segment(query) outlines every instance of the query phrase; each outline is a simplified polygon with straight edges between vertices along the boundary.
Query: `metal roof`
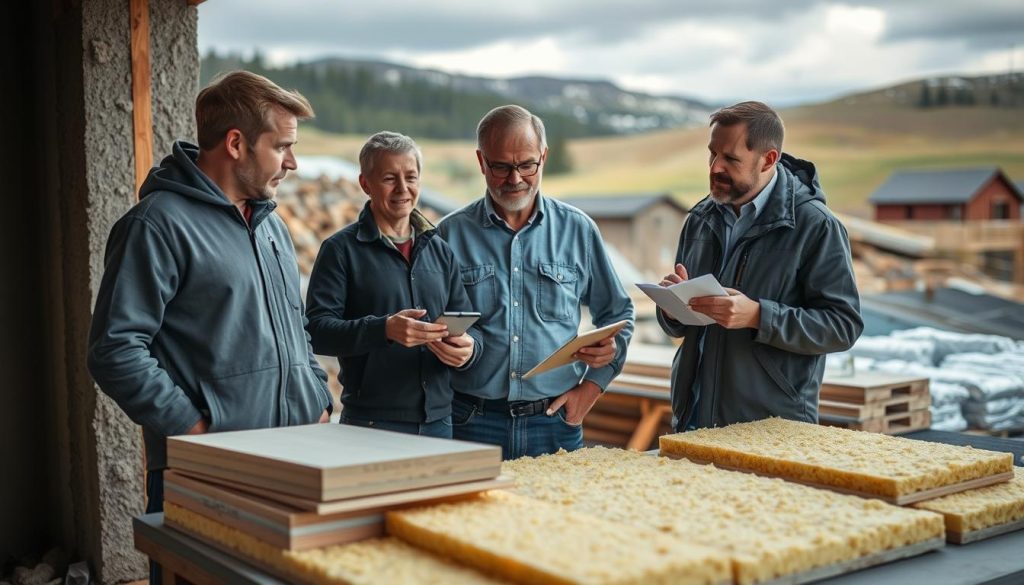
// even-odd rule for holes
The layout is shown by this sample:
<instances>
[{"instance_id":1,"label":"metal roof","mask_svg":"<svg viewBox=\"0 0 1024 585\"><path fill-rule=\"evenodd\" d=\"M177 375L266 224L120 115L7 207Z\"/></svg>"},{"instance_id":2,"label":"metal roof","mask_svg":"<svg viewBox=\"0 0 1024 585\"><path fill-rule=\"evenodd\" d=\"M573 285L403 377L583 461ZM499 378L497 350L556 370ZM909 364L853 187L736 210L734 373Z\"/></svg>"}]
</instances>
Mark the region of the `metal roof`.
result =
<instances>
[{"instance_id":1,"label":"metal roof","mask_svg":"<svg viewBox=\"0 0 1024 585\"><path fill-rule=\"evenodd\" d=\"M861 304L865 323L864 335L885 335L893 330L924 326L959 332L999 335L1018 340L1024 340L1024 304L986 294L978 294L954 288L936 288L930 301L923 291L902 291L863 296Z\"/></svg>"},{"instance_id":2,"label":"metal roof","mask_svg":"<svg viewBox=\"0 0 1024 585\"><path fill-rule=\"evenodd\" d=\"M1021 191L1015 184L1008 180L998 167L982 167L965 169L896 171L870 196L869 201L875 204L908 204L927 203L948 204L967 203L993 178L1002 178L1018 198L1022 198Z\"/></svg>"},{"instance_id":3,"label":"metal roof","mask_svg":"<svg viewBox=\"0 0 1024 585\"><path fill-rule=\"evenodd\" d=\"M668 193L632 193L595 196L594 195L565 197L559 199L564 202L576 207L594 219L631 218L651 206L663 202L677 209L683 213L687 213L688 209L677 201Z\"/></svg>"}]
</instances>

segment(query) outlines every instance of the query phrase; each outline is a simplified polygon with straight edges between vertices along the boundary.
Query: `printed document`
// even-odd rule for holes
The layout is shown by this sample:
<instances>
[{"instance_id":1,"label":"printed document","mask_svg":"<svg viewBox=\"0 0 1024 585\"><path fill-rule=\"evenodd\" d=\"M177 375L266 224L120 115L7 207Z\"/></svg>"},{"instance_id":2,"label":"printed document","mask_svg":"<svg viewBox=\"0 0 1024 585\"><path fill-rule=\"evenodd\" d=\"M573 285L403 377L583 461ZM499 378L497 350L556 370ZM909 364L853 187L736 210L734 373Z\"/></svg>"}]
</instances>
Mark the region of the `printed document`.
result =
<instances>
[{"instance_id":1,"label":"printed document","mask_svg":"<svg viewBox=\"0 0 1024 585\"><path fill-rule=\"evenodd\" d=\"M689 300L696 297L711 296L729 296L713 274L706 274L668 287L663 287L658 284L640 283L635 284L660 307L676 320L685 325L709 325L715 323L713 319L705 314L696 312L689 308Z\"/></svg>"}]
</instances>

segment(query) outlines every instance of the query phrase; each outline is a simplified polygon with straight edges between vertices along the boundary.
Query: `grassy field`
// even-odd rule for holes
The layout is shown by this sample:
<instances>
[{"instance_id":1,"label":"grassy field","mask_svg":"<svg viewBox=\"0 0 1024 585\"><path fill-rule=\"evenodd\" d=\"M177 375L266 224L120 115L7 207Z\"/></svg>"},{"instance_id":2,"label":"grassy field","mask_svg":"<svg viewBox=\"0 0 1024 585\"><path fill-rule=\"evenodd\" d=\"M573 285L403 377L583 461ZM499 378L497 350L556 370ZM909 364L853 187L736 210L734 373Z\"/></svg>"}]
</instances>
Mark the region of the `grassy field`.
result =
<instances>
[{"instance_id":1,"label":"grassy field","mask_svg":"<svg viewBox=\"0 0 1024 585\"><path fill-rule=\"evenodd\" d=\"M1012 180L1024 181L1024 113L1020 110L981 108L949 108L923 111L910 108L849 105L834 103L782 111L787 130L785 152L816 162L830 206L840 211L864 215L870 211L866 199L895 169L1000 166ZM669 192L687 205L700 200L707 193L707 128L694 128L633 136L578 140L569 144L574 172L564 175L544 177L544 190L556 196L589 195L617 195L647 192ZM471 141L421 141L425 159L424 184L456 201L467 201L481 195L483 186ZM354 161L365 137L329 135L304 127L297 150L301 154L332 154Z\"/></svg>"}]
</instances>

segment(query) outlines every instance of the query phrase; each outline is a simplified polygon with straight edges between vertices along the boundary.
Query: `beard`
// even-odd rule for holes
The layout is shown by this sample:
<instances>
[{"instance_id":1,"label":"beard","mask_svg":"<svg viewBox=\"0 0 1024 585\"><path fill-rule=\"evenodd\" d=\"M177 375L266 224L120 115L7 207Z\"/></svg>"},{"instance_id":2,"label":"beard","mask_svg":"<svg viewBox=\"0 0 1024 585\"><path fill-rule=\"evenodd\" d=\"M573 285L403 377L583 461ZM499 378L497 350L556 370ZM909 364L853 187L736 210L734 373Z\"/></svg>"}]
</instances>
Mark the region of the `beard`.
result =
<instances>
[{"instance_id":1,"label":"beard","mask_svg":"<svg viewBox=\"0 0 1024 585\"><path fill-rule=\"evenodd\" d=\"M731 203L741 199L751 192L754 186L754 181L746 182L734 179L726 173L718 173L710 176L710 195L713 200L718 203Z\"/></svg>"},{"instance_id":2,"label":"beard","mask_svg":"<svg viewBox=\"0 0 1024 585\"><path fill-rule=\"evenodd\" d=\"M276 193L276 187L270 184L272 180L285 178L282 176L273 175L269 180L264 181L261 177L261 171L255 159L249 159L245 166L236 171L236 178L245 193L249 198L259 200L269 200L273 199Z\"/></svg>"},{"instance_id":3,"label":"beard","mask_svg":"<svg viewBox=\"0 0 1024 585\"><path fill-rule=\"evenodd\" d=\"M534 201L537 191L537 186L530 186L525 182L521 182L515 185L502 185L495 189L487 188L494 202L503 209L510 212L516 212L521 211L529 207ZM521 194L523 190L527 191L525 195Z\"/></svg>"}]
</instances>

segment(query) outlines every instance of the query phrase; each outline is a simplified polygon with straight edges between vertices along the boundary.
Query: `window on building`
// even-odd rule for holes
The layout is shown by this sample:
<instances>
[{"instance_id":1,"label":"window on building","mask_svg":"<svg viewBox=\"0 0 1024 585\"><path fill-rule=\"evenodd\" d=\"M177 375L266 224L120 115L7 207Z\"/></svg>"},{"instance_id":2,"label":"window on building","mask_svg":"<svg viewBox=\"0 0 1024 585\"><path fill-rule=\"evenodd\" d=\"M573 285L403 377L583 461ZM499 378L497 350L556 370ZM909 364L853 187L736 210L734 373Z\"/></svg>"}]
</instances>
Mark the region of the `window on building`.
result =
<instances>
[{"instance_id":1,"label":"window on building","mask_svg":"<svg viewBox=\"0 0 1024 585\"><path fill-rule=\"evenodd\" d=\"M1005 201L998 201L992 203L992 210L991 219L996 220L1003 220L1010 219L1010 214L1009 203Z\"/></svg>"},{"instance_id":2,"label":"window on building","mask_svg":"<svg viewBox=\"0 0 1024 585\"><path fill-rule=\"evenodd\" d=\"M908 220L913 219L913 206L909 205L905 207L904 214L904 218Z\"/></svg>"},{"instance_id":3,"label":"window on building","mask_svg":"<svg viewBox=\"0 0 1024 585\"><path fill-rule=\"evenodd\" d=\"M958 205L950 205L945 207L945 219L953 221L958 221L962 220L963 216L962 212L963 210L962 206Z\"/></svg>"},{"instance_id":4,"label":"window on building","mask_svg":"<svg viewBox=\"0 0 1024 585\"><path fill-rule=\"evenodd\" d=\"M1002 281L1012 282L1015 260L1015 253L1012 251L987 251L982 253L982 270L988 275Z\"/></svg>"}]
</instances>

